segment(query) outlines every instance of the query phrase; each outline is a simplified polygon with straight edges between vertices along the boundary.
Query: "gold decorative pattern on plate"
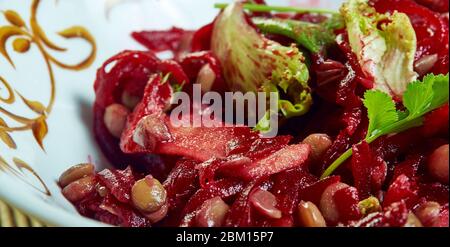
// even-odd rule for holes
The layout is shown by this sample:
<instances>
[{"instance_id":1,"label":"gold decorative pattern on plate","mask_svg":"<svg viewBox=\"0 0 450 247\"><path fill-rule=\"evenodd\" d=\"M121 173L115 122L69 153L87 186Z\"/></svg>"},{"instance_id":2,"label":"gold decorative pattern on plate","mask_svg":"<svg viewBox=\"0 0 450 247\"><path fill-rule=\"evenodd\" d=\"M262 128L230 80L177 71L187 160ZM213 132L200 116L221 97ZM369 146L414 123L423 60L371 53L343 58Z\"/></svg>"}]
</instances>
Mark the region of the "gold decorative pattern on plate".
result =
<instances>
[{"instance_id":1,"label":"gold decorative pattern on plate","mask_svg":"<svg viewBox=\"0 0 450 247\"><path fill-rule=\"evenodd\" d=\"M44 227L45 225L32 217L27 216L18 210L10 207L5 203L1 201L0 202L0 227Z\"/></svg>"},{"instance_id":2,"label":"gold decorative pattern on plate","mask_svg":"<svg viewBox=\"0 0 450 247\"><path fill-rule=\"evenodd\" d=\"M50 52L57 53L62 53L68 50L56 44L50 40L37 20L37 13L41 0L32 0L29 23L25 22L19 13L13 10L7 10L1 11L8 24L0 27L0 55L16 70L16 66L7 51L11 50L22 55L28 52L32 46L36 47L44 62L48 73L50 90L49 97L46 102L41 102L24 95L14 88L13 84L0 74L0 90L2 94L0 98L0 141L12 149L18 149L17 145L13 138L13 132L30 132L41 149L45 151L43 142L48 132L47 120L54 106L56 89L56 83L54 72L55 66L68 70L78 71L88 68L95 60L97 48L95 40L88 30L81 26L73 26L58 32L58 35L66 39L81 39L87 42L91 49L89 55L76 64L68 64L54 57ZM49 189L39 175L24 161L14 156L9 163L0 155L0 172L14 177L47 196L51 196ZM19 211L8 206L0 200L0 226L44 226L40 222L23 214ZM24 104L35 117L26 117L7 108L14 108L15 104ZM7 42L12 38L11 49L7 49ZM34 181L30 181L32 176Z\"/></svg>"},{"instance_id":3,"label":"gold decorative pattern on plate","mask_svg":"<svg viewBox=\"0 0 450 247\"><path fill-rule=\"evenodd\" d=\"M31 10L29 27L19 14L13 10L7 10L2 13L10 25L0 26L0 53L15 69L15 65L10 57L6 48L6 43L10 38L14 38L12 45L13 50L18 53L26 53L30 49L31 45L35 45L38 49L44 60L47 68L50 80L50 96L46 104L26 97L13 88L9 82L0 75L0 89L6 89L7 96L3 97L0 96L0 140L10 148L16 149L17 145L11 135L13 132L22 131L31 131L37 143L44 151L44 146L43 141L48 132L47 119L52 110L54 104L56 88L56 83L53 70L53 64L64 69L79 71L89 67L95 59L96 53L96 44L94 39L88 30L81 26L73 26L57 33L62 37L68 39L78 38L87 41L91 47L91 52L87 57L77 64L67 64L57 59L49 53L49 49L56 52L64 52L68 50L57 45L49 39L37 20L37 10L41 0L33 0ZM4 108L1 104L12 105L16 103L17 97L34 113L36 117L30 118L22 116ZM6 117L17 124L13 126L8 125L4 119Z\"/></svg>"}]
</instances>

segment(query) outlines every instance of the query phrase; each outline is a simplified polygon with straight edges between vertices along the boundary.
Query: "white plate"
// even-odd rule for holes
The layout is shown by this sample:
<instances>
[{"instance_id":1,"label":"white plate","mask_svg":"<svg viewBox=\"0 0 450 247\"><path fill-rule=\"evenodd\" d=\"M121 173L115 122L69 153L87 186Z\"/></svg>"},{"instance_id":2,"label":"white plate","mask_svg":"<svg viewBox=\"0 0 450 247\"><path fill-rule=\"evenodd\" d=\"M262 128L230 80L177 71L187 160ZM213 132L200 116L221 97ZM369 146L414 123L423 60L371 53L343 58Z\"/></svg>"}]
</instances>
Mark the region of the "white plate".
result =
<instances>
[{"instance_id":1,"label":"white plate","mask_svg":"<svg viewBox=\"0 0 450 247\"><path fill-rule=\"evenodd\" d=\"M50 225L59 226L102 226L103 224L80 216L71 205L62 196L55 181L63 171L74 164L88 161L89 157L98 165L98 170L107 165L96 145L91 132L91 107L94 99L93 84L96 70L107 58L124 49L144 49L129 36L132 31L147 29L163 29L175 26L190 29L197 28L211 21L218 12L213 6L213 0L57 0L0 0L0 78L0 128L0 171L0 198L28 214ZM271 0L270 4L285 5L290 4L337 9L342 0ZM83 27L86 33L85 38L91 36L98 50L92 52L92 45L81 38L66 39L57 33L64 30L69 34L73 26ZM59 66L57 61L70 65L83 61L92 55L92 59L82 69ZM25 39L33 40L28 51L16 52L13 48L14 44L27 43ZM13 10L21 18L11 18L9 23L3 14L8 10ZM19 34L2 43L2 33ZM26 105L20 95L31 101L39 102ZM41 112L51 103L51 111L47 114ZM66 50L58 51L52 48L52 44ZM54 89L54 102L50 103ZM46 36L51 43L45 44ZM37 25L43 31L39 34ZM21 19L25 26L21 27ZM45 130L49 132L44 136Z\"/></svg>"}]
</instances>

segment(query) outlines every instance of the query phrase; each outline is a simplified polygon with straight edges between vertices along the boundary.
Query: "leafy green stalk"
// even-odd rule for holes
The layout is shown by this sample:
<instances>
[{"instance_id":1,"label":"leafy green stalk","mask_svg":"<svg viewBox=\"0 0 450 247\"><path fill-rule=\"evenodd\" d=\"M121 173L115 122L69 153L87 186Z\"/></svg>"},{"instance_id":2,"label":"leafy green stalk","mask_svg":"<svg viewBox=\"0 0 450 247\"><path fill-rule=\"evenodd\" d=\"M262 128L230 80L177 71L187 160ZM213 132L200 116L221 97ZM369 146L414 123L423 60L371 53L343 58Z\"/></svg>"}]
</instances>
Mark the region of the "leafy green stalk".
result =
<instances>
[{"instance_id":1,"label":"leafy green stalk","mask_svg":"<svg viewBox=\"0 0 450 247\"><path fill-rule=\"evenodd\" d=\"M252 19L253 23L264 33L279 34L290 38L313 53L317 53L327 46L335 42L336 37L332 29L344 28L343 20L338 16L335 15L329 20L319 24L307 22L276 18L263 18L257 17Z\"/></svg>"},{"instance_id":2,"label":"leafy green stalk","mask_svg":"<svg viewBox=\"0 0 450 247\"><path fill-rule=\"evenodd\" d=\"M338 14L337 12L330 10L325 9L309 8L302 8L287 6L274 6L255 4L243 4L243 8L250 11L259 12L283 12L304 13L309 13L330 14ZM217 3L213 6L216 8L222 9L226 8L229 4L221 3Z\"/></svg>"},{"instance_id":3,"label":"leafy green stalk","mask_svg":"<svg viewBox=\"0 0 450 247\"><path fill-rule=\"evenodd\" d=\"M423 122L424 115L448 102L449 96L449 76L448 75L429 75L425 76L422 82L416 81L409 84L403 96L403 104L406 108L406 111L400 111L396 110L394 100L387 94L378 90L373 90L367 91L364 95L364 105L367 109L369 121L368 132L365 141L370 144L381 136L401 132L411 128L421 126ZM352 148L345 152L328 167L320 178L324 178L330 175L343 163L352 155Z\"/></svg>"}]
</instances>

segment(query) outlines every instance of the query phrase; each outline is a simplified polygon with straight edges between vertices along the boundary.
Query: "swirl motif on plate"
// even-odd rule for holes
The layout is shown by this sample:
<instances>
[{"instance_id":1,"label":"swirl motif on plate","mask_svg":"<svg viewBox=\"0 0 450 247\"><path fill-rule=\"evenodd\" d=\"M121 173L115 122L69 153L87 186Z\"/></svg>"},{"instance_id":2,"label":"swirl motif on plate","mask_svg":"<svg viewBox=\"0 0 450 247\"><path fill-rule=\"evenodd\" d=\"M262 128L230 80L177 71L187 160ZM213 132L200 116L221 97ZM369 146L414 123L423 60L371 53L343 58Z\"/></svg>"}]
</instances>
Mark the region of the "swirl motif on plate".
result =
<instances>
[{"instance_id":1,"label":"swirl motif on plate","mask_svg":"<svg viewBox=\"0 0 450 247\"><path fill-rule=\"evenodd\" d=\"M88 68L95 60L97 48L94 38L87 29L81 26L73 26L57 33L62 37L66 39L72 39L76 38L84 40L91 46L91 50L88 56L80 62L76 64L68 64L55 58L49 51L58 52L65 52L68 50L56 44L50 40L37 20L37 11L41 0L32 0L29 24L24 21L20 14L13 10L6 10L2 11L4 17L9 24L4 26L0 26L0 54L15 70L15 65L9 54L6 46L9 39L13 39L12 45L12 49L19 54L24 54L28 52L32 45L36 46L45 63L49 77L50 95L46 103L43 103L24 96L17 90L0 73L0 90L5 90L6 95L0 96L0 140L11 149L16 149L17 145L12 136L12 132L26 131L30 131L43 151L44 147L43 141L48 132L47 120L53 108L55 100L56 84L54 73L54 65L63 69L78 71ZM0 155L0 171L11 175L19 179L45 195L51 196L49 189L39 175L26 162L14 156L10 164ZM6 106L11 106L18 103L18 99L33 112L34 117L26 117L7 109ZM39 185L32 183L27 174L31 174L37 181ZM8 120L14 124L9 124L4 119Z\"/></svg>"},{"instance_id":2,"label":"swirl motif on plate","mask_svg":"<svg viewBox=\"0 0 450 247\"><path fill-rule=\"evenodd\" d=\"M87 41L91 47L91 52L87 57L77 64L67 64L57 59L49 53L49 49L56 52L65 52L67 49L57 45L49 39L37 20L37 10L41 0L33 0L31 10L29 26L15 10L9 10L3 11L3 15L10 24L5 26L0 26L0 54L15 68L14 63L10 57L6 48L6 43L10 38L14 38L12 45L13 50L18 53L25 53L29 51L31 45L35 45L38 49L44 60L48 71L50 87L50 96L46 104L26 97L12 87L6 79L0 75L0 87L6 89L7 95L3 97L0 96L0 139L10 148L16 149L17 145L11 135L11 133L19 131L31 131L36 141L43 150L44 148L43 141L48 132L47 119L51 112L55 101L56 83L53 69L54 65L64 69L77 71L87 68L94 62L96 54L96 44L94 38L87 29L81 26L73 26L57 33L62 37L68 39L78 38ZM22 116L4 108L2 104L10 105L15 104L18 97L30 110L34 112L35 117L30 118ZM15 122L14 126L9 126L3 118L6 117Z\"/></svg>"}]
</instances>

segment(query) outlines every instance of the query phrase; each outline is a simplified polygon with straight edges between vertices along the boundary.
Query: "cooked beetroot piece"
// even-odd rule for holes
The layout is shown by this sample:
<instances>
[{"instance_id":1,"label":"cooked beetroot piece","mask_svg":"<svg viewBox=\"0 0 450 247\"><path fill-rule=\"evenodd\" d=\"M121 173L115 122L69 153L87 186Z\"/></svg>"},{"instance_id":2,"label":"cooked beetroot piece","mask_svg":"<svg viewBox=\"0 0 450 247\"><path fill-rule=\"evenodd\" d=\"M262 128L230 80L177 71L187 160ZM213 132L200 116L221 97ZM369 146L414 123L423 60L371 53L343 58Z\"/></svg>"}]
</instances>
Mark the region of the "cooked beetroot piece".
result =
<instances>
[{"instance_id":1,"label":"cooked beetroot piece","mask_svg":"<svg viewBox=\"0 0 450 247\"><path fill-rule=\"evenodd\" d=\"M273 153L269 156L249 163L245 165L228 164L220 168L219 172L227 176L240 178L247 181L261 177L267 176L300 166L305 165L310 152L310 146L306 144L297 144L293 145L287 146Z\"/></svg>"},{"instance_id":2,"label":"cooked beetroot piece","mask_svg":"<svg viewBox=\"0 0 450 247\"><path fill-rule=\"evenodd\" d=\"M344 223L351 221L360 219L361 215L359 209L358 204L361 198L359 197L357 189L350 186L337 191L336 192L333 197L335 203L337 207L337 210L339 214L339 222Z\"/></svg>"},{"instance_id":3,"label":"cooked beetroot piece","mask_svg":"<svg viewBox=\"0 0 450 247\"><path fill-rule=\"evenodd\" d=\"M213 32L214 22L211 23L206 25L195 31L193 35L191 44L191 48L193 52L210 50L212 33Z\"/></svg>"},{"instance_id":4,"label":"cooked beetroot piece","mask_svg":"<svg viewBox=\"0 0 450 247\"><path fill-rule=\"evenodd\" d=\"M313 176L307 171L302 167L291 169L274 175L273 180L273 185L271 191L277 198L277 207L282 211L283 215L292 215L300 200L299 196L299 192L309 186L313 183L317 181L317 178Z\"/></svg>"},{"instance_id":5,"label":"cooked beetroot piece","mask_svg":"<svg viewBox=\"0 0 450 247\"><path fill-rule=\"evenodd\" d=\"M144 153L142 152L190 157L200 161L204 161L214 157L224 158L229 150L238 147L243 142L258 135L247 127L215 127L211 128L207 127L173 127L168 116L163 112L172 96L172 90L170 84L166 83L162 84L160 75L155 75L150 80L144 91L144 96L142 100L136 107L133 113L129 116L127 126L122 135L121 142L121 150L127 153ZM136 138L141 139L143 143L136 143ZM142 123L143 118L149 123Z\"/></svg>"},{"instance_id":6,"label":"cooked beetroot piece","mask_svg":"<svg viewBox=\"0 0 450 247\"><path fill-rule=\"evenodd\" d=\"M131 198L131 189L135 182L136 181L130 167L128 167L124 170L115 170L105 169L97 174L98 179L111 193L117 200L123 203L129 203Z\"/></svg>"},{"instance_id":7,"label":"cooked beetroot piece","mask_svg":"<svg viewBox=\"0 0 450 247\"><path fill-rule=\"evenodd\" d=\"M424 136L429 137L441 134L442 135L448 136L449 132L449 107L448 103L443 106L433 111L425 116L423 131Z\"/></svg>"},{"instance_id":8,"label":"cooked beetroot piece","mask_svg":"<svg viewBox=\"0 0 450 247\"><path fill-rule=\"evenodd\" d=\"M137 41L146 47L150 50L155 52L168 51L166 50L172 51L175 53L179 51L183 39L188 39L192 36L193 32L184 30L176 27L172 27L172 28L168 30L158 31L149 31L133 32L132 37Z\"/></svg>"},{"instance_id":9,"label":"cooked beetroot piece","mask_svg":"<svg viewBox=\"0 0 450 247\"><path fill-rule=\"evenodd\" d=\"M213 91L221 93L226 90L226 85L223 78L219 60L213 55L211 51L201 51L199 52L190 53L184 56L180 60L180 64L183 68L190 80L193 82L197 80L199 73L203 67L207 64L214 74L214 81L210 87L208 91ZM197 81L197 83L201 83L201 81Z\"/></svg>"},{"instance_id":10,"label":"cooked beetroot piece","mask_svg":"<svg viewBox=\"0 0 450 247\"><path fill-rule=\"evenodd\" d=\"M419 186L419 193L420 197L424 198L428 201L435 201L441 204L445 204L449 202L449 187L448 185L444 185L436 182L437 183L420 183Z\"/></svg>"},{"instance_id":11,"label":"cooked beetroot piece","mask_svg":"<svg viewBox=\"0 0 450 247\"><path fill-rule=\"evenodd\" d=\"M300 200L307 201L309 201L315 204L315 205L319 205L321 197L326 188L331 185L340 182L340 177L338 176L331 176L324 179L316 181L309 186L305 187L305 188L300 190Z\"/></svg>"},{"instance_id":12,"label":"cooked beetroot piece","mask_svg":"<svg viewBox=\"0 0 450 247\"><path fill-rule=\"evenodd\" d=\"M389 187L384 197L383 206L386 207L390 205L395 202L404 201L409 209L416 205L419 199L418 194L418 190L417 185L415 181L402 174L395 179Z\"/></svg>"},{"instance_id":13,"label":"cooked beetroot piece","mask_svg":"<svg viewBox=\"0 0 450 247\"><path fill-rule=\"evenodd\" d=\"M143 216L134 209L129 205L120 203L113 198L108 195L106 195L99 208L104 210L117 217L118 221L118 225L125 227L147 227L151 226L150 221ZM101 213L99 220L107 220L103 211Z\"/></svg>"},{"instance_id":14,"label":"cooked beetroot piece","mask_svg":"<svg viewBox=\"0 0 450 247\"><path fill-rule=\"evenodd\" d=\"M237 226L244 227L255 226L256 222L255 213L249 201L249 197L253 190L263 185L267 178L259 178L247 184L245 188L239 194L233 203L227 216L225 222L225 227L239 227Z\"/></svg>"},{"instance_id":15,"label":"cooked beetroot piece","mask_svg":"<svg viewBox=\"0 0 450 247\"><path fill-rule=\"evenodd\" d=\"M449 11L449 3L448 1L438 0L414 0L418 3L432 10L437 12L444 13Z\"/></svg>"},{"instance_id":16,"label":"cooked beetroot piece","mask_svg":"<svg viewBox=\"0 0 450 247\"><path fill-rule=\"evenodd\" d=\"M152 73L169 73L173 74L175 79L183 81L188 80L180 66L172 61L161 62L152 52L128 51L124 51L107 60L97 72L97 76L94 86L96 97L94 105L94 135L101 149L110 162L118 168L125 168L126 165L130 164L142 171L152 172L154 176L160 178L166 175L166 167L170 167L158 157L150 154L124 154L119 147L119 141L109 133L104 123L104 116L105 108L114 103L122 104L122 95L125 91L134 97L142 98L143 91Z\"/></svg>"},{"instance_id":17,"label":"cooked beetroot piece","mask_svg":"<svg viewBox=\"0 0 450 247\"><path fill-rule=\"evenodd\" d=\"M242 191L243 187L243 183L239 181L235 180L225 179L216 181L210 182L207 186L198 190L189 200L182 212L183 217L179 225L182 226L195 226L195 215L202 205L204 201L218 196L225 201L230 198Z\"/></svg>"},{"instance_id":18,"label":"cooked beetroot piece","mask_svg":"<svg viewBox=\"0 0 450 247\"><path fill-rule=\"evenodd\" d=\"M393 174L392 181L395 181L400 175L404 175L409 178L416 179L418 175L418 171L420 166L424 161L425 157L421 155L415 155L411 157L410 157L406 160L400 163L395 166Z\"/></svg>"},{"instance_id":19,"label":"cooked beetroot piece","mask_svg":"<svg viewBox=\"0 0 450 247\"><path fill-rule=\"evenodd\" d=\"M188 199L197 191L198 187L198 174L196 168L195 170L196 161L188 160L182 160L178 162L164 182L163 185L167 192L167 196L170 210L175 210L179 208L184 206Z\"/></svg>"},{"instance_id":20,"label":"cooked beetroot piece","mask_svg":"<svg viewBox=\"0 0 450 247\"><path fill-rule=\"evenodd\" d=\"M381 188L385 180L387 173L387 167L386 163L380 157L375 155L372 151L367 143L364 140L362 143L357 145L353 146L353 153L351 163L352 172L355 186L357 188L361 198L366 198L377 193Z\"/></svg>"},{"instance_id":21,"label":"cooked beetroot piece","mask_svg":"<svg viewBox=\"0 0 450 247\"><path fill-rule=\"evenodd\" d=\"M270 155L286 146L292 138L289 136L278 136L274 138L258 138L256 136L247 140L248 145L244 143L237 148L228 153L228 157L224 159L219 159L209 160L197 165L196 168L199 172L199 179L202 186L208 182L214 180L216 175L216 172L223 167L225 170L230 169L230 171L235 169L237 170L241 169L250 164Z\"/></svg>"}]
</instances>

